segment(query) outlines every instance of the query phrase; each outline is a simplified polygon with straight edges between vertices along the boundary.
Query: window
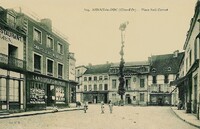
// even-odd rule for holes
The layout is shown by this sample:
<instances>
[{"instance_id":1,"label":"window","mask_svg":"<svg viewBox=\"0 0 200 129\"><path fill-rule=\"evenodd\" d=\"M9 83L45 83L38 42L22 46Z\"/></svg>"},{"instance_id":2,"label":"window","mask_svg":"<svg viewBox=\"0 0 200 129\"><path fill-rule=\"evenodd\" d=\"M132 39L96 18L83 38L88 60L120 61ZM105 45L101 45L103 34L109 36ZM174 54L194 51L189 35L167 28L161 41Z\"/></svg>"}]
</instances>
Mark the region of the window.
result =
<instances>
[{"instance_id":1,"label":"window","mask_svg":"<svg viewBox=\"0 0 200 129\"><path fill-rule=\"evenodd\" d=\"M164 75L164 83L168 83L169 82L168 75Z\"/></svg>"},{"instance_id":2,"label":"window","mask_svg":"<svg viewBox=\"0 0 200 129\"><path fill-rule=\"evenodd\" d=\"M143 102L144 102L144 93L140 93L140 101Z\"/></svg>"},{"instance_id":3,"label":"window","mask_svg":"<svg viewBox=\"0 0 200 129\"><path fill-rule=\"evenodd\" d=\"M104 80L108 80L108 76L104 76Z\"/></svg>"},{"instance_id":4,"label":"window","mask_svg":"<svg viewBox=\"0 0 200 129\"><path fill-rule=\"evenodd\" d=\"M53 61L48 59L47 60L47 75L52 76L53 76Z\"/></svg>"},{"instance_id":5,"label":"window","mask_svg":"<svg viewBox=\"0 0 200 129\"><path fill-rule=\"evenodd\" d=\"M93 90L92 89L92 85L89 85L89 91Z\"/></svg>"},{"instance_id":6,"label":"window","mask_svg":"<svg viewBox=\"0 0 200 129\"><path fill-rule=\"evenodd\" d=\"M19 100L19 84L18 80L9 80L9 91L10 89L9 93L9 97L10 101L14 102L18 102Z\"/></svg>"},{"instance_id":7,"label":"window","mask_svg":"<svg viewBox=\"0 0 200 129\"><path fill-rule=\"evenodd\" d=\"M186 58L186 73L188 69L188 58Z\"/></svg>"},{"instance_id":8,"label":"window","mask_svg":"<svg viewBox=\"0 0 200 129\"><path fill-rule=\"evenodd\" d=\"M97 86L98 85L94 84L94 91L97 91Z\"/></svg>"},{"instance_id":9,"label":"window","mask_svg":"<svg viewBox=\"0 0 200 129\"><path fill-rule=\"evenodd\" d=\"M53 42L53 38L52 38L49 36L47 36L47 48L49 48L53 50L54 46Z\"/></svg>"},{"instance_id":10,"label":"window","mask_svg":"<svg viewBox=\"0 0 200 129\"><path fill-rule=\"evenodd\" d=\"M155 74L156 70L155 68L154 68L152 68L152 72L154 72Z\"/></svg>"},{"instance_id":11,"label":"window","mask_svg":"<svg viewBox=\"0 0 200 129\"><path fill-rule=\"evenodd\" d=\"M14 28L15 26L15 21L16 23L15 19L15 16L11 15L12 14L7 14L7 21L8 25Z\"/></svg>"},{"instance_id":12,"label":"window","mask_svg":"<svg viewBox=\"0 0 200 129\"><path fill-rule=\"evenodd\" d=\"M140 79L140 88L144 88L145 84L145 79Z\"/></svg>"},{"instance_id":13,"label":"window","mask_svg":"<svg viewBox=\"0 0 200 129\"><path fill-rule=\"evenodd\" d=\"M36 54L34 54L34 72L38 72L41 73L41 64L42 60L41 62L41 56Z\"/></svg>"},{"instance_id":14,"label":"window","mask_svg":"<svg viewBox=\"0 0 200 129\"><path fill-rule=\"evenodd\" d=\"M133 101L136 101L136 96L133 96Z\"/></svg>"},{"instance_id":15,"label":"window","mask_svg":"<svg viewBox=\"0 0 200 129\"><path fill-rule=\"evenodd\" d=\"M87 91L87 85L84 85L84 91Z\"/></svg>"},{"instance_id":16,"label":"window","mask_svg":"<svg viewBox=\"0 0 200 129\"><path fill-rule=\"evenodd\" d=\"M94 81L97 81L97 77L95 75L94 77Z\"/></svg>"},{"instance_id":17,"label":"window","mask_svg":"<svg viewBox=\"0 0 200 129\"><path fill-rule=\"evenodd\" d=\"M103 89L102 84L99 84L99 90L102 91Z\"/></svg>"},{"instance_id":18,"label":"window","mask_svg":"<svg viewBox=\"0 0 200 129\"><path fill-rule=\"evenodd\" d=\"M131 87L130 86L131 82L130 84L130 78L126 78L125 81L125 87L126 89L130 89Z\"/></svg>"},{"instance_id":19,"label":"window","mask_svg":"<svg viewBox=\"0 0 200 129\"><path fill-rule=\"evenodd\" d=\"M6 79L4 78L0 78L0 101L6 101Z\"/></svg>"},{"instance_id":20,"label":"window","mask_svg":"<svg viewBox=\"0 0 200 129\"><path fill-rule=\"evenodd\" d=\"M171 71L171 67L169 67L168 66L167 71Z\"/></svg>"},{"instance_id":21,"label":"window","mask_svg":"<svg viewBox=\"0 0 200 129\"><path fill-rule=\"evenodd\" d=\"M102 80L103 79L102 76L99 76L99 80Z\"/></svg>"},{"instance_id":22,"label":"window","mask_svg":"<svg viewBox=\"0 0 200 129\"><path fill-rule=\"evenodd\" d=\"M58 43L57 47L57 51L58 53L63 54L63 48L62 44Z\"/></svg>"},{"instance_id":23,"label":"window","mask_svg":"<svg viewBox=\"0 0 200 129\"><path fill-rule=\"evenodd\" d=\"M116 89L116 79L112 79L112 89Z\"/></svg>"},{"instance_id":24,"label":"window","mask_svg":"<svg viewBox=\"0 0 200 129\"><path fill-rule=\"evenodd\" d=\"M155 84L157 83L157 79L155 78L157 78L154 74L153 78L152 83Z\"/></svg>"},{"instance_id":25,"label":"window","mask_svg":"<svg viewBox=\"0 0 200 129\"><path fill-rule=\"evenodd\" d=\"M108 90L108 84L104 84L104 90Z\"/></svg>"},{"instance_id":26,"label":"window","mask_svg":"<svg viewBox=\"0 0 200 129\"><path fill-rule=\"evenodd\" d=\"M39 29L34 28L33 36L33 40L39 43L43 43L41 41L42 35L41 31L37 30Z\"/></svg>"},{"instance_id":27,"label":"window","mask_svg":"<svg viewBox=\"0 0 200 129\"><path fill-rule=\"evenodd\" d=\"M191 55L192 51L193 50L190 50L189 55L189 66L191 66L192 58L192 53Z\"/></svg>"},{"instance_id":28,"label":"window","mask_svg":"<svg viewBox=\"0 0 200 129\"><path fill-rule=\"evenodd\" d=\"M87 81L87 77L84 77L84 81Z\"/></svg>"},{"instance_id":29,"label":"window","mask_svg":"<svg viewBox=\"0 0 200 129\"><path fill-rule=\"evenodd\" d=\"M87 79L90 81L93 79L90 77Z\"/></svg>"},{"instance_id":30,"label":"window","mask_svg":"<svg viewBox=\"0 0 200 129\"><path fill-rule=\"evenodd\" d=\"M62 64L58 64L58 78L62 78L63 76L63 65Z\"/></svg>"},{"instance_id":31,"label":"window","mask_svg":"<svg viewBox=\"0 0 200 129\"><path fill-rule=\"evenodd\" d=\"M197 58L197 52L198 51L197 48L198 50L197 46L198 48L197 44L198 44L197 40L198 42L197 37L194 42L194 60L198 59Z\"/></svg>"}]
</instances>

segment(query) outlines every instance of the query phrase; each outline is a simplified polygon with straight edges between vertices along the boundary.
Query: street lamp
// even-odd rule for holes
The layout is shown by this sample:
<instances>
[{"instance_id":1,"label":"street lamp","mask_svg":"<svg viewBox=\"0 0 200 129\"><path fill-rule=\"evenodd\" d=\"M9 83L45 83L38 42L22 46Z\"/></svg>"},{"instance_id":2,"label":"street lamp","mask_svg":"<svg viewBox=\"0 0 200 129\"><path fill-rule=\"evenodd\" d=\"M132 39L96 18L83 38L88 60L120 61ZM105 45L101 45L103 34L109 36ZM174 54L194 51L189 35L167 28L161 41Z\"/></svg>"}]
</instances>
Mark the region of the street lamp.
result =
<instances>
[{"instance_id":1,"label":"street lamp","mask_svg":"<svg viewBox=\"0 0 200 129\"><path fill-rule=\"evenodd\" d=\"M121 31L121 44L122 44L120 52L121 58L119 66L119 81L118 94L121 96L120 105L123 105L123 95L125 94L125 90L124 83L125 85L124 74L123 70L124 68L124 64L125 64L123 56L124 56L124 52L123 47L124 49L125 35L125 31L126 27L128 24L128 22L124 22L126 23L122 23L119 28Z\"/></svg>"}]
</instances>

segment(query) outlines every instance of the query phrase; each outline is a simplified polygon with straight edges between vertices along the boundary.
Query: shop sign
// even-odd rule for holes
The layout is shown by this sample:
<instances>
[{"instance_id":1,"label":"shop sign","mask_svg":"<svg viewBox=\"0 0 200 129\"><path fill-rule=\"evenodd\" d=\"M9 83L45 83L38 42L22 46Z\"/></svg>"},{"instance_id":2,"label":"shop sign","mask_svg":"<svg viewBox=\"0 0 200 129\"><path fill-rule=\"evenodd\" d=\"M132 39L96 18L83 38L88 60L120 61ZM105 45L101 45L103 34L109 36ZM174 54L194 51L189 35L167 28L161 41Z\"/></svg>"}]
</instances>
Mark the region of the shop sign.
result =
<instances>
[{"instance_id":1,"label":"shop sign","mask_svg":"<svg viewBox=\"0 0 200 129\"><path fill-rule=\"evenodd\" d=\"M54 53L51 51L47 50L47 49L40 46L36 44L34 44L34 48L40 51L53 57L60 60L63 60L63 57L61 55Z\"/></svg>"},{"instance_id":2,"label":"shop sign","mask_svg":"<svg viewBox=\"0 0 200 129\"><path fill-rule=\"evenodd\" d=\"M65 82L57 80L55 80L50 78L42 77L34 75L33 76L32 80L33 78L33 80L45 83L52 84L56 85L65 86Z\"/></svg>"},{"instance_id":3,"label":"shop sign","mask_svg":"<svg viewBox=\"0 0 200 129\"><path fill-rule=\"evenodd\" d=\"M0 27L0 39L2 39L9 42L12 42L12 38L13 39L23 42L22 41L23 38L20 36L10 31L6 30L4 30L4 29Z\"/></svg>"}]
</instances>

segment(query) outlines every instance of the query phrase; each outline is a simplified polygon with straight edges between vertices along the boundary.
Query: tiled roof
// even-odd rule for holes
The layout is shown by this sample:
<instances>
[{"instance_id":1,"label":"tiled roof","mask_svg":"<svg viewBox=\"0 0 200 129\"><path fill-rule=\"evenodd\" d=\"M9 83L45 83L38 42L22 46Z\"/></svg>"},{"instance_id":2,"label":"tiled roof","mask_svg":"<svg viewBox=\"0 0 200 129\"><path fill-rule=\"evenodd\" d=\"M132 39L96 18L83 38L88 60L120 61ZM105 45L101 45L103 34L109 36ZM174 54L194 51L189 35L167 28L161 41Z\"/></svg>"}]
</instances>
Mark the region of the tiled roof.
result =
<instances>
[{"instance_id":1,"label":"tiled roof","mask_svg":"<svg viewBox=\"0 0 200 129\"><path fill-rule=\"evenodd\" d=\"M151 65L151 72L149 73L154 74L173 74L171 73L175 74L178 73L179 67L183 57L184 57L184 52L180 53L179 52L177 57L174 57L174 54L157 55L151 57L149 61L150 61Z\"/></svg>"},{"instance_id":2,"label":"tiled roof","mask_svg":"<svg viewBox=\"0 0 200 129\"><path fill-rule=\"evenodd\" d=\"M95 65L87 66L87 70L86 71L84 74L94 74L107 73L109 72L109 67L110 69L111 64L102 64L98 65Z\"/></svg>"}]
</instances>

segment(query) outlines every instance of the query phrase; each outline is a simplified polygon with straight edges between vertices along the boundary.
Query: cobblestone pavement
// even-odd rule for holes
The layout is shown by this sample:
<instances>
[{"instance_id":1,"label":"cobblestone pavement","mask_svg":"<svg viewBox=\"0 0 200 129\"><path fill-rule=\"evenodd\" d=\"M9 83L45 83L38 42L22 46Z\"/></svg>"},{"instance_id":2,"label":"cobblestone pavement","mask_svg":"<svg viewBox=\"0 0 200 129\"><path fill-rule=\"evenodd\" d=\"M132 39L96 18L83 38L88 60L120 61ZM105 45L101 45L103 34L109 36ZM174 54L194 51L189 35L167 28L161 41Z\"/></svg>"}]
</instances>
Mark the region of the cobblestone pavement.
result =
<instances>
[{"instance_id":1,"label":"cobblestone pavement","mask_svg":"<svg viewBox=\"0 0 200 129\"><path fill-rule=\"evenodd\" d=\"M196 128L186 123L178 118L169 107L161 107L157 106L153 107L154 106L144 107L124 106L120 107L116 106L113 107L113 113L110 115L108 105L105 105L105 113L101 115L101 109L100 105L89 105L89 108L86 114L83 110L63 112L52 113L40 115L29 116L3 119L0 120L0 129L196 129Z\"/></svg>"}]
</instances>

